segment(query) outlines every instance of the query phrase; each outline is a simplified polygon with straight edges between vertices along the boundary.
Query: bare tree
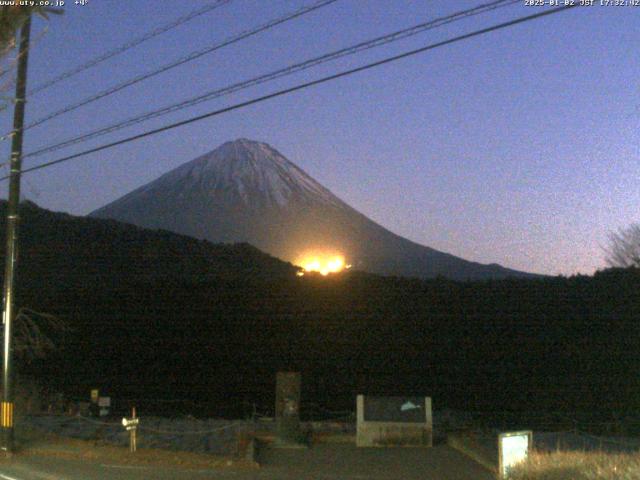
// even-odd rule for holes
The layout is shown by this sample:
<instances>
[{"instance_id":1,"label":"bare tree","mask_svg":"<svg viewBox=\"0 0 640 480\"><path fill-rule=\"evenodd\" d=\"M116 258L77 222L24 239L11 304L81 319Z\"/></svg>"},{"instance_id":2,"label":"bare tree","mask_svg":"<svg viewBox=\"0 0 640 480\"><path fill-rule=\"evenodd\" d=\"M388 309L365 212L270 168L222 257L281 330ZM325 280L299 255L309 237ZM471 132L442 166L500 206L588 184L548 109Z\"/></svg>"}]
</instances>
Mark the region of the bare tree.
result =
<instances>
[{"instance_id":1,"label":"bare tree","mask_svg":"<svg viewBox=\"0 0 640 480\"><path fill-rule=\"evenodd\" d=\"M16 355L23 360L28 362L37 358L42 358L57 349L53 338L59 335L70 329L67 323L63 320L53 315L36 311L27 307L23 307L18 312L15 319L14 346L14 350Z\"/></svg>"},{"instance_id":2,"label":"bare tree","mask_svg":"<svg viewBox=\"0 0 640 480\"><path fill-rule=\"evenodd\" d=\"M22 25L33 12L43 13L43 7L19 6L4 6L0 8L0 57L6 55L10 50L16 46L16 41L15 37L16 31L20 29Z\"/></svg>"},{"instance_id":3,"label":"bare tree","mask_svg":"<svg viewBox=\"0 0 640 480\"><path fill-rule=\"evenodd\" d=\"M34 13L48 20L48 13L61 14L63 10L50 7L37 5L38 6L0 6L0 58L16 46L16 33L22 26L28 17Z\"/></svg>"},{"instance_id":4,"label":"bare tree","mask_svg":"<svg viewBox=\"0 0 640 480\"><path fill-rule=\"evenodd\" d=\"M617 267L624 268L633 267L640 268L640 223L635 223L609 235L609 243L608 247L604 248L606 256L605 259L608 265L612 267Z\"/></svg>"},{"instance_id":5,"label":"bare tree","mask_svg":"<svg viewBox=\"0 0 640 480\"><path fill-rule=\"evenodd\" d=\"M1 82L0 87L0 111L4 110L15 101L15 97L9 93L15 83L15 75L7 75L16 69L21 55L19 54L10 60L9 54L17 45L17 33L28 17L35 13L46 19L49 12L58 14L62 11L48 7L38 6L0 6L0 79L6 76L9 77ZM40 38L47 30L46 26L40 34ZM5 136L0 141L10 137ZM23 2L13 2L17 4Z\"/></svg>"}]
</instances>

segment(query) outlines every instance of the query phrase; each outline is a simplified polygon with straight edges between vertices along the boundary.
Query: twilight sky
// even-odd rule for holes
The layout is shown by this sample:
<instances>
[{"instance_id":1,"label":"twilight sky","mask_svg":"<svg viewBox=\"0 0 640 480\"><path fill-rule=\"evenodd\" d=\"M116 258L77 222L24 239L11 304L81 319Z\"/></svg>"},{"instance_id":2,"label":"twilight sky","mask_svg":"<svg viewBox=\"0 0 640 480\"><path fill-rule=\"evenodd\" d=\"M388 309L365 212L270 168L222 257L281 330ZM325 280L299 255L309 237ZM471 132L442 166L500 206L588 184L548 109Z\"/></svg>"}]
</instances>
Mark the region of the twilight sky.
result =
<instances>
[{"instance_id":1,"label":"twilight sky","mask_svg":"<svg viewBox=\"0 0 640 480\"><path fill-rule=\"evenodd\" d=\"M640 61L640 7L595 6L575 9L450 45L358 74L23 176L23 195L48 209L84 215L225 142L241 137L267 142L346 202L385 227L416 242L475 261L546 274L592 273L604 265L602 248L609 232L640 220ZM340 0L333 4L201 58L25 132L25 153L121 120L321 54L479 4L485 1L421 0ZM32 97L27 104L27 123L97 92L286 13L315 0L235 0ZM135 0L90 0L82 7L67 0L63 16L34 20L28 82L32 87L203 5L205 1ZM24 160L26 167L332 73L540 10L522 3L465 20L184 110L54 153ZM0 112L2 134L11 129L11 108ZM8 159L9 141L0 142L1 156ZM7 186L3 181L0 191L5 199Z\"/></svg>"}]
</instances>

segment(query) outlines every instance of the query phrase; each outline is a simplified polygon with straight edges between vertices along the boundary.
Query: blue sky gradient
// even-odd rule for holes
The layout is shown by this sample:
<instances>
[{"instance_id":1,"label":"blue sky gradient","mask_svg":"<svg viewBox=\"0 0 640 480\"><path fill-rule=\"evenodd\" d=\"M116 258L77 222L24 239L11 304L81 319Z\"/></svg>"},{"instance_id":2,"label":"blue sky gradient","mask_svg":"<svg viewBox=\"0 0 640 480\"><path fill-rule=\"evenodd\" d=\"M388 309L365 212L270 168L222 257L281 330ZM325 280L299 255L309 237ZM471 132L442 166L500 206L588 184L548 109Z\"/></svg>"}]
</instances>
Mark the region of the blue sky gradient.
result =
<instances>
[{"instance_id":1,"label":"blue sky gradient","mask_svg":"<svg viewBox=\"0 0 640 480\"><path fill-rule=\"evenodd\" d=\"M269 143L346 202L390 230L419 243L475 261L546 274L591 273L604 266L603 248L609 232L639 220L640 120L639 61L640 7L595 6L572 10L451 45L348 77L24 176L23 195L48 209L83 215L229 140L244 137ZM340 0L335 4L216 52L25 132L25 152L305 59L482 3L477 1ZM32 97L27 104L27 123L103 89L312 2L293 0L236 0ZM84 7L67 0L63 16L34 20L28 84L34 86L162 24L194 10L205 2L90 0ZM401 41L193 107L65 150L25 161L26 167L329 74L540 10L523 3L449 25ZM2 132L11 130L11 109L0 112ZM8 159L9 142L3 141L1 154ZM0 187L6 197L6 181Z\"/></svg>"}]
</instances>

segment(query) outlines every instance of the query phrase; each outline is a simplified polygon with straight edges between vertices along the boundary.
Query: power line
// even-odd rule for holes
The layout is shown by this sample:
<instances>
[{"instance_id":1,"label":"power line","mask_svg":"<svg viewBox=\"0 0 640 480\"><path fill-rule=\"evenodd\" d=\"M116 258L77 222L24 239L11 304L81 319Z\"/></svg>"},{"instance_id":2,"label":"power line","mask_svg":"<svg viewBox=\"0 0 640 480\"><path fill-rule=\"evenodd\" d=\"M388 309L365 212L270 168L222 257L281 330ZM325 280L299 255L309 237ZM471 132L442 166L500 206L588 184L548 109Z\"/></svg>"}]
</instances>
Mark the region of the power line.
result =
<instances>
[{"instance_id":1,"label":"power line","mask_svg":"<svg viewBox=\"0 0 640 480\"><path fill-rule=\"evenodd\" d=\"M469 17L514 4L521 0L498 0L432 20L382 36L348 47L344 48L298 63L259 76L199 95L172 105L136 116L109 126L100 128L82 135L68 139L53 145L46 146L35 151L25 154L24 158L37 156L89 140L131 126L223 96L229 95L238 91L299 72L330 61L393 42Z\"/></svg>"},{"instance_id":2,"label":"power line","mask_svg":"<svg viewBox=\"0 0 640 480\"><path fill-rule=\"evenodd\" d=\"M74 159L121 145L166 131L258 103L281 96L357 73L431 50L508 27L564 11L578 6L578 4L573 4L522 17L468 33L435 43L358 67L307 82L227 107L139 134L71 155L25 169L21 170L22 174L42 169ZM0 181L7 180L11 176L3 176Z\"/></svg>"},{"instance_id":3,"label":"power line","mask_svg":"<svg viewBox=\"0 0 640 480\"><path fill-rule=\"evenodd\" d=\"M322 0L314 4L299 9L254 28L215 44L204 49L198 50L180 58L155 70L140 75L115 85L109 88L41 118L25 126L24 131L44 123L57 117L75 110L148 79L222 48L231 45L249 37L306 14L338 1L339 0Z\"/></svg>"},{"instance_id":4,"label":"power line","mask_svg":"<svg viewBox=\"0 0 640 480\"><path fill-rule=\"evenodd\" d=\"M215 3L202 7L167 24L159 27L151 31L116 48L90 60L35 87L28 92L28 95L33 95L94 66L161 34L173 29L191 20L218 8L232 1L233 0L217 0Z\"/></svg>"}]
</instances>

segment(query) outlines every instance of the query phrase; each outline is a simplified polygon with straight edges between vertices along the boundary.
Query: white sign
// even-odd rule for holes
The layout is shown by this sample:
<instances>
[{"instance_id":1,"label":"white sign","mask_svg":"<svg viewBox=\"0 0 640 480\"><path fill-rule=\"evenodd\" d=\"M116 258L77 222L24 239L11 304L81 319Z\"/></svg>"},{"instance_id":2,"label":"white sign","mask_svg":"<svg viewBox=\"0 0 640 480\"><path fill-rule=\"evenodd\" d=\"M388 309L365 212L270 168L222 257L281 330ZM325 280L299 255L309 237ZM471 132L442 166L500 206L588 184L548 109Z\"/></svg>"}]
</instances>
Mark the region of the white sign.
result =
<instances>
[{"instance_id":1,"label":"white sign","mask_svg":"<svg viewBox=\"0 0 640 480\"><path fill-rule=\"evenodd\" d=\"M500 434L499 439L499 461L501 478L507 478L512 467L526 459L532 443L532 431L523 431L521 432L513 432Z\"/></svg>"},{"instance_id":2,"label":"white sign","mask_svg":"<svg viewBox=\"0 0 640 480\"><path fill-rule=\"evenodd\" d=\"M98 400L98 406L101 407L110 407L110 397L99 397Z\"/></svg>"},{"instance_id":3,"label":"white sign","mask_svg":"<svg viewBox=\"0 0 640 480\"><path fill-rule=\"evenodd\" d=\"M136 429L138 424L139 424L139 418L131 418L129 419L125 417L121 420L124 427L125 427L127 431L134 430Z\"/></svg>"}]
</instances>

